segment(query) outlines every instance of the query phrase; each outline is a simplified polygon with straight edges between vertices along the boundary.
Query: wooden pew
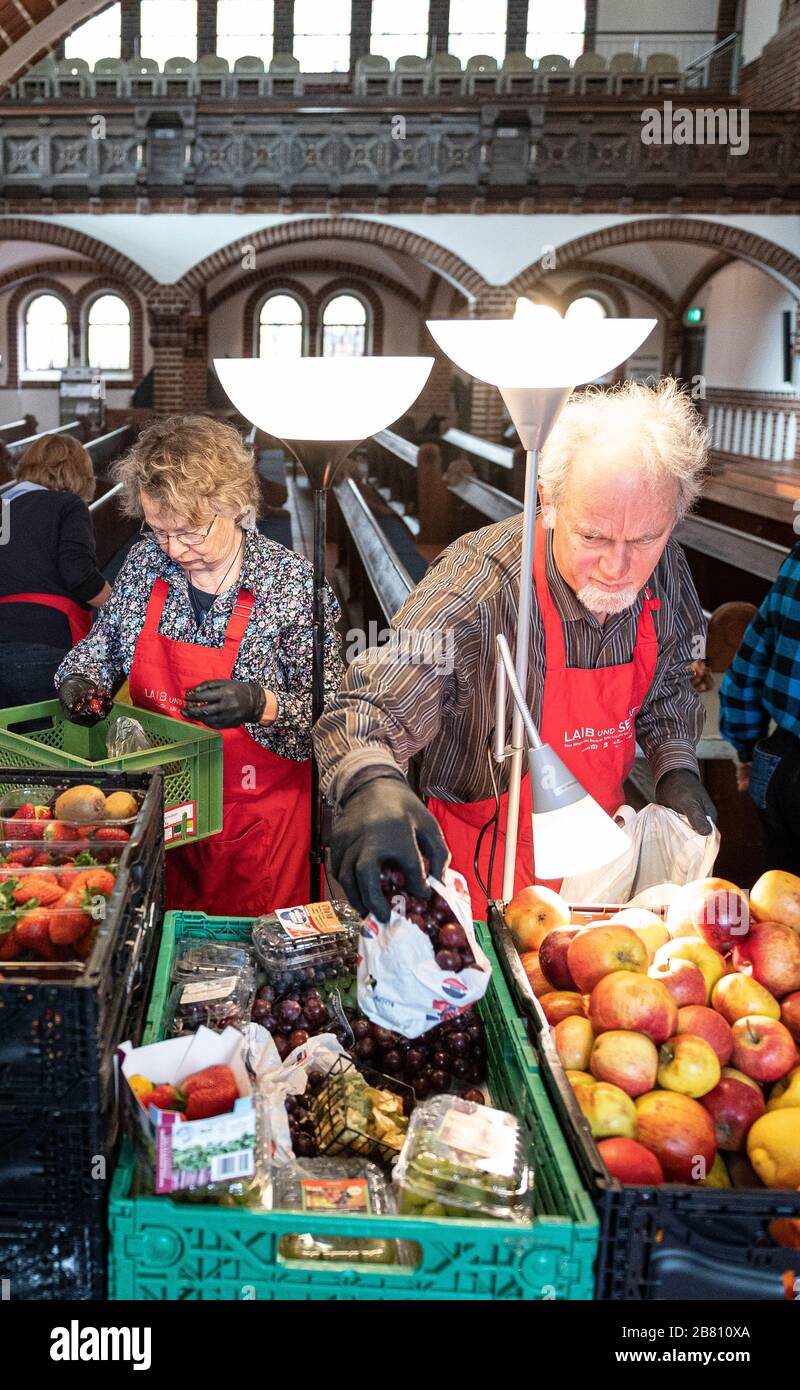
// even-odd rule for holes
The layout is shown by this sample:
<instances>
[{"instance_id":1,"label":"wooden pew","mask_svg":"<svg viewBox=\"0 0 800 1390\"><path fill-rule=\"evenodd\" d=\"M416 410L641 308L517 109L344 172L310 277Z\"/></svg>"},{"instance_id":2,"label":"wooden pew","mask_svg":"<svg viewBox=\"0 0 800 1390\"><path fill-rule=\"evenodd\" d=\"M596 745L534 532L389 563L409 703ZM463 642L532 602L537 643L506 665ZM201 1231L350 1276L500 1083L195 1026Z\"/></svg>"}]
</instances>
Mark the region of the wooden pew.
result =
<instances>
[{"instance_id":1,"label":"wooden pew","mask_svg":"<svg viewBox=\"0 0 800 1390\"><path fill-rule=\"evenodd\" d=\"M28 448L36 441L45 435L68 435L83 441L84 430L83 425L80 421L75 420L49 430L42 430L35 434L19 438L7 446L8 453L11 463L15 465Z\"/></svg>"},{"instance_id":2,"label":"wooden pew","mask_svg":"<svg viewBox=\"0 0 800 1390\"><path fill-rule=\"evenodd\" d=\"M91 440L84 445L91 458L95 473L99 479L104 476L110 464L124 452L133 441L136 432L131 425L124 425Z\"/></svg>"},{"instance_id":3,"label":"wooden pew","mask_svg":"<svg viewBox=\"0 0 800 1390\"><path fill-rule=\"evenodd\" d=\"M377 624L377 630L384 628L414 587L411 577L385 536L353 479L348 478L333 487L333 493L340 512L342 524L338 528L337 578L350 625L369 633L371 624Z\"/></svg>"},{"instance_id":4,"label":"wooden pew","mask_svg":"<svg viewBox=\"0 0 800 1390\"><path fill-rule=\"evenodd\" d=\"M524 496L525 466L525 452L520 448L515 449L486 440L454 428L446 431L439 442L446 466L462 457L468 460L474 471L481 480L521 501Z\"/></svg>"},{"instance_id":5,"label":"wooden pew","mask_svg":"<svg viewBox=\"0 0 800 1390\"><path fill-rule=\"evenodd\" d=\"M370 477L378 488L388 492L390 502L398 502L401 514L414 518L418 526L417 535L421 544L445 544L450 535L448 490L443 478L441 453L438 445L429 442L418 446L390 430L382 430L373 437L366 446Z\"/></svg>"},{"instance_id":6,"label":"wooden pew","mask_svg":"<svg viewBox=\"0 0 800 1390\"><path fill-rule=\"evenodd\" d=\"M0 426L0 443L8 445L20 439L34 434L37 428L37 422L35 416L27 415L22 418Z\"/></svg>"}]
</instances>

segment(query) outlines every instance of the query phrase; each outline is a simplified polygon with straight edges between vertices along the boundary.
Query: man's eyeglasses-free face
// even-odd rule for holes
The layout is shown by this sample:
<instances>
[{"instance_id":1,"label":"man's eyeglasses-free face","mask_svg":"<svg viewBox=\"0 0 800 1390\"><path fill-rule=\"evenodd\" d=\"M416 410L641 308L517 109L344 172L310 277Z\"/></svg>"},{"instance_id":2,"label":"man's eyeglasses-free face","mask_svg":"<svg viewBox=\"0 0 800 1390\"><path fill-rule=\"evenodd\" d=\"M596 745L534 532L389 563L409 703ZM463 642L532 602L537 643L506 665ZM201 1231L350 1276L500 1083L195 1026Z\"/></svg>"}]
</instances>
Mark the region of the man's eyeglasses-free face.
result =
<instances>
[{"instance_id":1,"label":"man's eyeglasses-free face","mask_svg":"<svg viewBox=\"0 0 800 1390\"><path fill-rule=\"evenodd\" d=\"M140 534L144 537L152 537L161 546L165 546L172 538L190 547L196 547L202 544L207 539L216 520L216 515L205 530L182 530L171 532L156 529L149 526L147 522L143 521L140 527Z\"/></svg>"}]
</instances>

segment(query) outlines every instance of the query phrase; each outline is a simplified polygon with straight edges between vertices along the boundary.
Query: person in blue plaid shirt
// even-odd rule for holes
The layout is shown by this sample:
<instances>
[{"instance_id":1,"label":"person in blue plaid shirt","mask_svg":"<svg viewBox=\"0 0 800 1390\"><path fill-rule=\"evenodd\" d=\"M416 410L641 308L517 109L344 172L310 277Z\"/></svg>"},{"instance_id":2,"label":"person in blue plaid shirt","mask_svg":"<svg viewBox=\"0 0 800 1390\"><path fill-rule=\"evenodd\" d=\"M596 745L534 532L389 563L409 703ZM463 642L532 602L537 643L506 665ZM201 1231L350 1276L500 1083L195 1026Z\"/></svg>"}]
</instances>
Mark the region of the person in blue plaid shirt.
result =
<instances>
[{"instance_id":1,"label":"person in blue plaid shirt","mask_svg":"<svg viewBox=\"0 0 800 1390\"><path fill-rule=\"evenodd\" d=\"M800 542L785 560L774 584L745 633L740 648L720 687L720 731L735 747L743 764L750 763L749 792L762 816L771 867L800 873Z\"/></svg>"}]
</instances>

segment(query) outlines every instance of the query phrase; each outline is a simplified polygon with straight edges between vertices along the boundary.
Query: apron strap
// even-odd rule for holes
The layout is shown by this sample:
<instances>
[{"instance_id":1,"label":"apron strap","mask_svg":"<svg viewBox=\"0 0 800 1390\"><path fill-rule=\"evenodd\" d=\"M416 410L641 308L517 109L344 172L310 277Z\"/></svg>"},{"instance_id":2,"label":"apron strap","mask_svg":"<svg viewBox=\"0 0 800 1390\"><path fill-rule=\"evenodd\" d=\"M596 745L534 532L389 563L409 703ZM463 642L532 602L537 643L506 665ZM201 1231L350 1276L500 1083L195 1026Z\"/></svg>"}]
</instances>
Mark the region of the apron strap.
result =
<instances>
[{"instance_id":1,"label":"apron strap","mask_svg":"<svg viewBox=\"0 0 800 1390\"><path fill-rule=\"evenodd\" d=\"M546 530L540 518L536 522L533 575L535 589L544 627L545 639L545 670L565 669L566 665L566 654L562 622L550 595L546 572Z\"/></svg>"},{"instance_id":2,"label":"apron strap","mask_svg":"<svg viewBox=\"0 0 800 1390\"><path fill-rule=\"evenodd\" d=\"M90 613L75 601L65 596L36 592L24 592L1 597L0 604L17 603L38 604L56 609L66 617L69 625L71 639L73 646L89 634L92 624L92 618Z\"/></svg>"},{"instance_id":3,"label":"apron strap","mask_svg":"<svg viewBox=\"0 0 800 1390\"><path fill-rule=\"evenodd\" d=\"M254 608L254 597L251 591L241 587L237 596L226 630L224 646L227 651L232 652L235 658Z\"/></svg>"},{"instance_id":4,"label":"apron strap","mask_svg":"<svg viewBox=\"0 0 800 1390\"><path fill-rule=\"evenodd\" d=\"M163 611L169 591L169 584L162 578L157 578L153 585L148 603L142 632L154 636L158 634L160 624Z\"/></svg>"}]
</instances>

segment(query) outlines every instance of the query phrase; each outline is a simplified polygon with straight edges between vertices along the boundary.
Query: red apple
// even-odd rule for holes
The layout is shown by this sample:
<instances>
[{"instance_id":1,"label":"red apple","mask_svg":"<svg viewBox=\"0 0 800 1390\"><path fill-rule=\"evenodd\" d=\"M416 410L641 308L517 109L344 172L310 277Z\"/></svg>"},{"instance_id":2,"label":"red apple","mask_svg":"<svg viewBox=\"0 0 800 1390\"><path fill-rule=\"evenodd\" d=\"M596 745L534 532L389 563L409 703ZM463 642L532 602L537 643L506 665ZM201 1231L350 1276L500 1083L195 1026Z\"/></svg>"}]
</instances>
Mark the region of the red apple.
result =
<instances>
[{"instance_id":1,"label":"red apple","mask_svg":"<svg viewBox=\"0 0 800 1390\"><path fill-rule=\"evenodd\" d=\"M635 1103L637 1114L636 1139L656 1155L661 1163L667 1181L688 1183L702 1180L710 1173L716 1154L716 1145L713 1121L708 1113L696 1099L673 1092L656 1090L638 1098Z\"/></svg>"},{"instance_id":2,"label":"red apple","mask_svg":"<svg viewBox=\"0 0 800 1390\"><path fill-rule=\"evenodd\" d=\"M764 922L753 925L746 940L733 946L732 960L736 970L751 977L778 999L800 989L800 937L789 927L776 922Z\"/></svg>"},{"instance_id":3,"label":"red apple","mask_svg":"<svg viewBox=\"0 0 800 1390\"><path fill-rule=\"evenodd\" d=\"M800 933L800 877L784 870L769 870L757 880L750 893L751 914L758 921L775 921L792 928L796 933Z\"/></svg>"},{"instance_id":4,"label":"red apple","mask_svg":"<svg viewBox=\"0 0 800 1390\"><path fill-rule=\"evenodd\" d=\"M764 1083L775 1081L787 1074L796 1065L797 1051L795 1043L788 1029L781 1023L773 1018L756 1015L747 1015L737 1020L733 1025L733 1038L734 1044L732 1058L735 1067L757 1081Z\"/></svg>"},{"instance_id":5,"label":"red apple","mask_svg":"<svg viewBox=\"0 0 800 1390\"><path fill-rule=\"evenodd\" d=\"M652 1041L642 1033L620 1030L606 1031L595 1039L589 1062L589 1068L597 1080L608 1082L619 1087L633 1098L654 1089L658 1064L658 1052Z\"/></svg>"},{"instance_id":6,"label":"red apple","mask_svg":"<svg viewBox=\"0 0 800 1390\"><path fill-rule=\"evenodd\" d=\"M679 1009L677 1034L689 1034L703 1038L710 1044L716 1053L721 1066L725 1066L731 1056L733 1048L733 1037L730 1024L719 1014L714 1009L699 1005L690 1005Z\"/></svg>"},{"instance_id":7,"label":"red apple","mask_svg":"<svg viewBox=\"0 0 800 1390\"><path fill-rule=\"evenodd\" d=\"M624 1138L611 1138L602 1140L598 1144L598 1150L610 1174L623 1184L659 1185L664 1182L664 1174L661 1165L655 1154L635 1140Z\"/></svg>"},{"instance_id":8,"label":"red apple","mask_svg":"<svg viewBox=\"0 0 800 1390\"><path fill-rule=\"evenodd\" d=\"M688 959L674 956L650 966L648 973L651 978L658 979L669 989L679 1008L691 1005L706 1005L707 992L705 979L699 967Z\"/></svg>"},{"instance_id":9,"label":"red apple","mask_svg":"<svg viewBox=\"0 0 800 1390\"><path fill-rule=\"evenodd\" d=\"M568 967L579 991L589 993L599 981L613 972L646 973L649 963L649 954L645 943L629 928L619 924L603 924L582 930L569 944L567 955Z\"/></svg>"},{"instance_id":10,"label":"red apple","mask_svg":"<svg viewBox=\"0 0 800 1390\"><path fill-rule=\"evenodd\" d=\"M653 964L659 966L664 962L676 957L689 960L698 966L705 979L707 992L706 1004L714 986L726 971L726 963L721 954L709 945L702 937L682 937L671 941L657 950Z\"/></svg>"},{"instance_id":11,"label":"red apple","mask_svg":"<svg viewBox=\"0 0 800 1390\"><path fill-rule=\"evenodd\" d=\"M712 1007L727 1021L732 1025L740 1018L749 1015L757 1015L776 1019L780 1018L780 1007L776 999L759 983L747 975L734 972L722 977L713 988L711 999Z\"/></svg>"},{"instance_id":12,"label":"red apple","mask_svg":"<svg viewBox=\"0 0 800 1390\"><path fill-rule=\"evenodd\" d=\"M560 991L576 989L576 984L570 972L567 961L568 946L580 929L558 927L546 935L539 950L539 965L542 973L552 989Z\"/></svg>"},{"instance_id":13,"label":"red apple","mask_svg":"<svg viewBox=\"0 0 800 1390\"><path fill-rule=\"evenodd\" d=\"M720 878L707 878L687 884L679 890L668 909L667 927L671 934L684 933L691 927L713 947L722 952L727 952L734 943L744 941L751 927L747 897L737 885Z\"/></svg>"},{"instance_id":14,"label":"red apple","mask_svg":"<svg viewBox=\"0 0 800 1390\"><path fill-rule=\"evenodd\" d=\"M564 1018L552 1028L552 1035L560 1061L565 1070L574 1070L585 1071L588 1067L594 1041L594 1032L588 1019L582 1016L572 1015Z\"/></svg>"},{"instance_id":15,"label":"red apple","mask_svg":"<svg viewBox=\"0 0 800 1390\"><path fill-rule=\"evenodd\" d=\"M800 990L783 998L781 1002L781 1021L792 1035L796 1042L800 1042Z\"/></svg>"},{"instance_id":16,"label":"red apple","mask_svg":"<svg viewBox=\"0 0 800 1390\"><path fill-rule=\"evenodd\" d=\"M706 1094L718 1084L721 1073L721 1067L715 1051L705 1039L691 1034L676 1034L660 1047L658 1055L659 1060L657 1077L659 1085L668 1090L698 1099Z\"/></svg>"},{"instance_id":17,"label":"red apple","mask_svg":"<svg viewBox=\"0 0 800 1390\"><path fill-rule=\"evenodd\" d=\"M539 1002L548 1022L554 1026L564 1019L571 1016L581 1016L586 1017L586 1006L582 995L576 992L561 991L548 993L540 997Z\"/></svg>"},{"instance_id":18,"label":"red apple","mask_svg":"<svg viewBox=\"0 0 800 1390\"><path fill-rule=\"evenodd\" d=\"M648 976L620 970L604 977L594 986L589 1001L589 1017L596 1034L614 1030L627 1030L644 1034L655 1044L662 1044L677 1030L678 1010L675 1001L666 986Z\"/></svg>"},{"instance_id":19,"label":"red apple","mask_svg":"<svg viewBox=\"0 0 800 1390\"><path fill-rule=\"evenodd\" d=\"M569 906L555 891L543 885L531 885L520 890L508 904L505 911L505 921L519 951L538 950L547 934L557 927L568 926L572 918Z\"/></svg>"},{"instance_id":20,"label":"red apple","mask_svg":"<svg viewBox=\"0 0 800 1390\"><path fill-rule=\"evenodd\" d=\"M717 1086L702 1097L701 1103L714 1120L717 1148L728 1151L743 1151L750 1126L765 1110L764 1098L758 1086L742 1074L726 1067Z\"/></svg>"}]
</instances>

